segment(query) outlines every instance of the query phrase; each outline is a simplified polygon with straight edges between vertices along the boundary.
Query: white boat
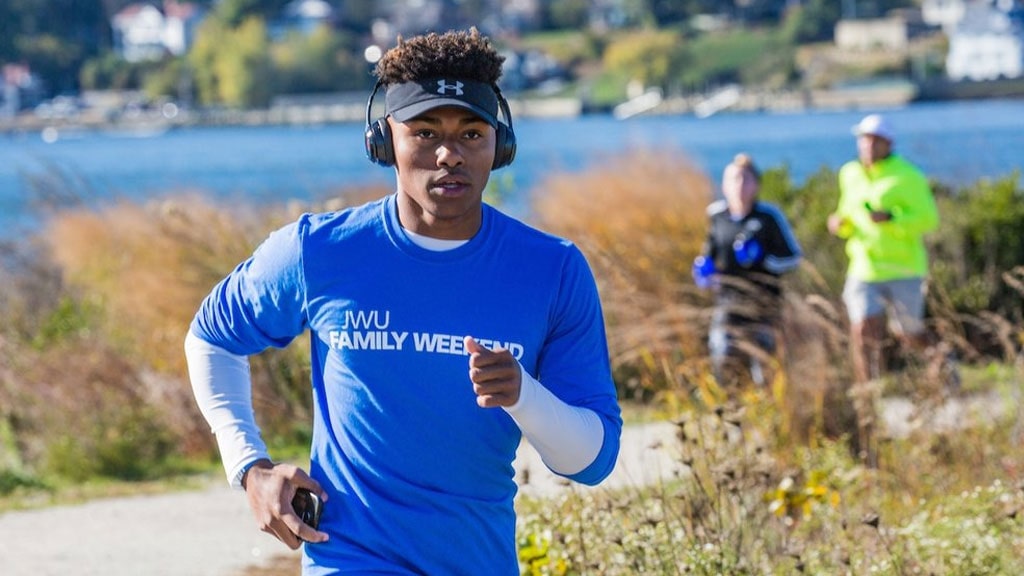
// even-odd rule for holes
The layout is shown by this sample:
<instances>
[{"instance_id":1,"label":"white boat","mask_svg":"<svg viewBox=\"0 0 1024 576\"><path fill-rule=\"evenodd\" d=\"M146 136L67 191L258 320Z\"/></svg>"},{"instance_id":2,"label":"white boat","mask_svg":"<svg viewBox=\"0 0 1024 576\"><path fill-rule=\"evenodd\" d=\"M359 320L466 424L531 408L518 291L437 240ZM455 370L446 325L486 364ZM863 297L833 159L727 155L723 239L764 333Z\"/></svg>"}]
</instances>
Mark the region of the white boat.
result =
<instances>
[{"instance_id":1,"label":"white boat","mask_svg":"<svg viewBox=\"0 0 1024 576\"><path fill-rule=\"evenodd\" d=\"M742 91L739 85L731 84L717 90L694 106L694 113L697 118L707 118L723 110L730 108L738 103L742 95Z\"/></svg>"},{"instance_id":2,"label":"white boat","mask_svg":"<svg viewBox=\"0 0 1024 576\"><path fill-rule=\"evenodd\" d=\"M657 88L653 88L646 91L641 95L615 106L613 110L613 116L617 119L622 120L650 111L662 103L663 97L661 90Z\"/></svg>"}]
</instances>

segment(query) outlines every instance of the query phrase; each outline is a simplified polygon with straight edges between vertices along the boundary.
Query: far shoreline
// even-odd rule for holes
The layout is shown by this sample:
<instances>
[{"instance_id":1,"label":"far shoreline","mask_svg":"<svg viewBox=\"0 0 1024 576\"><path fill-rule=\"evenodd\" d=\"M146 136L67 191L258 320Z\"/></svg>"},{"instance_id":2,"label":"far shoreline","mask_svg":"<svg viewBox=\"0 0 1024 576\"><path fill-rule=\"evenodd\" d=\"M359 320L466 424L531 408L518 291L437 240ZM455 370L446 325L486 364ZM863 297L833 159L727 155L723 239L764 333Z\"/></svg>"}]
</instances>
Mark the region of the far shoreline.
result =
<instances>
[{"instance_id":1,"label":"far shoreline","mask_svg":"<svg viewBox=\"0 0 1024 576\"><path fill-rule=\"evenodd\" d=\"M643 115L694 115L700 118L719 113L768 111L796 113L800 112L856 110L898 107L915 102L961 100L1011 99L1024 98L1024 78L980 82L956 82L937 80L916 83L901 79L878 80L825 89L772 90L748 89L735 85L718 87L705 93L682 96L662 97L659 90L650 90L616 106L592 107L575 97L510 98L509 103L514 118L566 118L597 114L612 114L622 119ZM0 117L0 133L42 133L48 129L89 131L96 130L144 133L199 126L301 126L365 122L366 106L361 93L281 96L267 109L234 109L222 107L188 108L166 103L161 107L124 109L121 105L130 95L115 93L98 93L84 96L82 100L98 102L67 116L45 117L26 110L13 117Z\"/></svg>"}]
</instances>

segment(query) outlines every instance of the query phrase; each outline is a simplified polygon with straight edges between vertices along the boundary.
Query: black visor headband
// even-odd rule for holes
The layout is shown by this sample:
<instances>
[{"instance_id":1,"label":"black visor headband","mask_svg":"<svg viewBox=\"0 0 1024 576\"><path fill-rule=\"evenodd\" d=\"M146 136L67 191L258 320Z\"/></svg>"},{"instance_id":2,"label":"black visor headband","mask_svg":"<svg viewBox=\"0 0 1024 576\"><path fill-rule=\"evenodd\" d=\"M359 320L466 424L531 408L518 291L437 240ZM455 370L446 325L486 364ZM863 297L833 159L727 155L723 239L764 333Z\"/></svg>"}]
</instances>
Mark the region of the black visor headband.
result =
<instances>
[{"instance_id":1,"label":"black visor headband","mask_svg":"<svg viewBox=\"0 0 1024 576\"><path fill-rule=\"evenodd\" d=\"M407 82L387 86L385 99L386 113L400 122L405 122L429 110L443 106L457 106L471 111L493 126L497 126L498 97L494 87L487 83L468 80L446 79L442 78L415 82Z\"/></svg>"}]
</instances>

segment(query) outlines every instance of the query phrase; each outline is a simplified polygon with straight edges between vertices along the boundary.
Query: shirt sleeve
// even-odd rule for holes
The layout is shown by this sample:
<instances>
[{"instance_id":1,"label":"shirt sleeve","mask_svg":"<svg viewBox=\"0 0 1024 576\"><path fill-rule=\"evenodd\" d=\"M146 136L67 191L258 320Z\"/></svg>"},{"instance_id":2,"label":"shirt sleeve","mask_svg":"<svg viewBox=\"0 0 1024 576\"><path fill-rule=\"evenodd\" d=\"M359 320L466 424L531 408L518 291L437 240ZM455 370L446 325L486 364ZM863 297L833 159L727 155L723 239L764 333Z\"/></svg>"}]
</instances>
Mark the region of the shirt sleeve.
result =
<instances>
[{"instance_id":1,"label":"shirt sleeve","mask_svg":"<svg viewBox=\"0 0 1024 576\"><path fill-rule=\"evenodd\" d=\"M802 250L785 216L778 207L768 204L762 204L762 208L770 220L770 235L763 264L766 270L774 274L783 274L796 268L800 263L802 256Z\"/></svg>"},{"instance_id":2,"label":"shirt sleeve","mask_svg":"<svg viewBox=\"0 0 1024 576\"><path fill-rule=\"evenodd\" d=\"M715 224L716 220L713 208L714 204L707 206L705 211L707 218L707 230L701 252L702 255L715 261L718 255L717 246L715 240Z\"/></svg>"},{"instance_id":3,"label":"shirt sleeve","mask_svg":"<svg viewBox=\"0 0 1024 576\"><path fill-rule=\"evenodd\" d=\"M269 458L268 452L255 421L252 400L252 390L248 358L232 354L197 337L190 331L186 337L184 349L187 361L190 380L198 407L215 435L224 468L230 485L241 489L241 477L248 465L262 458Z\"/></svg>"},{"instance_id":4,"label":"shirt sleeve","mask_svg":"<svg viewBox=\"0 0 1024 576\"><path fill-rule=\"evenodd\" d=\"M566 404L590 409L600 417L603 433L601 448L591 464L575 474L562 474L571 480L590 485L597 484L611 473L618 456L622 424L620 410L611 373L603 315L596 284L587 262L576 246L570 244L570 251L564 265L550 330L539 358L537 380Z\"/></svg>"},{"instance_id":5,"label":"shirt sleeve","mask_svg":"<svg viewBox=\"0 0 1024 576\"><path fill-rule=\"evenodd\" d=\"M202 303L191 325L191 331L198 337L233 354L246 355L257 353L268 347L284 347L306 328L305 284L302 269L302 234L305 228L305 218L272 233L249 258L218 283Z\"/></svg>"},{"instance_id":6,"label":"shirt sleeve","mask_svg":"<svg viewBox=\"0 0 1024 576\"><path fill-rule=\"evenodd\" d=\"M837 233L838 238L847 239L855 234L856 228L853 223L857 218L859 211L863 210L861 201L857 201L863 197L862 183L865 179L862 166L855 160L842 165L838 174L839 197L836 208L832 214L844 220Z\"/></svg>"},{"instance_id":7,"label":"shirt sleeve","mask_svg":"<svg viewBox=\"0 0 1024 576\"><path fill-rule=\"evenodd\" d=\"M599 416L590 409L566 404L545 388L520 367L522 383L519 401L504 410L514 419L526 438L538 453L547 467L557 474L568 475L579 473L594 462L603 443L604 429Z\"/></svg>"}]
</instances>

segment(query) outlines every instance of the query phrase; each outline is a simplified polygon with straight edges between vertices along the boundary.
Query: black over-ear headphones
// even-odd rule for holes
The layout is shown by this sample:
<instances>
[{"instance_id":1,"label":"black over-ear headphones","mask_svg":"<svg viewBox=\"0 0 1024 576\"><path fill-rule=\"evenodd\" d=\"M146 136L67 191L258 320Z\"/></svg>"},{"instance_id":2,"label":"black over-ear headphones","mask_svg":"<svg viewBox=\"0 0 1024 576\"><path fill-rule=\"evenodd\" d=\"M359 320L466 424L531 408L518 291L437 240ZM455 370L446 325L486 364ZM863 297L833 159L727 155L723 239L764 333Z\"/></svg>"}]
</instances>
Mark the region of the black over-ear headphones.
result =
<instances>
[{"instance_id":1,"label":"black over-ear headphones","mask_svg":"<svg viewBox=\"0 0 1024 576\"><path fill-rule=\"evenodd\" d=\"M395 160L392 138L389 126L385 117L381 117L371 121L371 111L373 99L383 83L379 80L375 85L367 101L366 113L365 145L367 157L373 162L382 166L394 166ZM509 105L496 85L492 85L498 100L499 106L507 123L498 122L495 129L496 141L496 147L492 170L504 167L512 163L516 153L516 142Z\"/></svg>"}]
</instances>

